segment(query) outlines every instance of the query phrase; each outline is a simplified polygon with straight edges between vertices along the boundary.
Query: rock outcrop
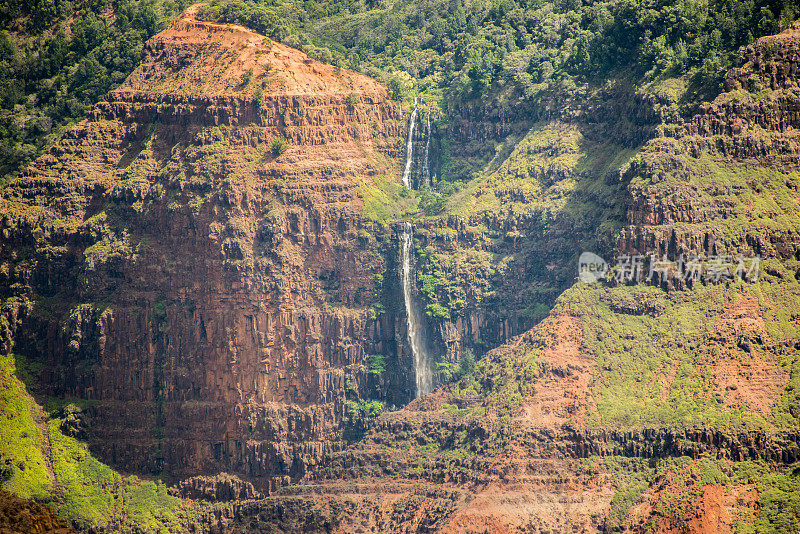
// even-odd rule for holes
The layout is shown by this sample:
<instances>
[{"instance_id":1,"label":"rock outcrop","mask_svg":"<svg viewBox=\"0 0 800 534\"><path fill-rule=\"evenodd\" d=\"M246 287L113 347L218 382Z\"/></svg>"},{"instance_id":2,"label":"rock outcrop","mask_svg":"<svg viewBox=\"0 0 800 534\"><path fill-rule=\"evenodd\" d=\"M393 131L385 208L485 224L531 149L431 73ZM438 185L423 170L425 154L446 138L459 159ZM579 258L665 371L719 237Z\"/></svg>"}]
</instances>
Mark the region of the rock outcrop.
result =
<instances>
[{"instance_id":1,"label":"rock outcrop","mask_svg":"<svg viewBox=\"0 0 800 534\"><path fill-rule=\"evenodd\" d=\"M146 45L143 62L129 78L2 193L0 203L2 296L12 313L4 315L3 345L45 365L39 394L87 399L91 449L102 459L126 471L186 476L226 471L244 476L264 487L298 475L340 446L346 391L366 388L365 360L368 353L396 354L394 318L369 314L378 290L374 278L385 268L363 217L361 185L397 171L398 142L407 121L384 87L363 76L321 63L242 27L198 22L192 7Z\"/></svg>"},{"instance_id":2,"label":"rock outcrop","mask_svg":"<svg viewBox=\"0 0 800 534\"><path fill-rule=\"evenodd\" d=\"M797 92L797 59L800 52L800 27L796 24L779 35L761 38L745 50L743 66L729 71L725 81L725 91L712 102L703 104L690 121L662 129L662 136L650 142L626 172L625 179L630 180L626 227L620 242L620 249L630 253L668 255L675 258L681 255L759 255L763 258L787 259L795 255L800 245L800 225L794 216L795 204L781 200L796 198L798 185L793 173L800 169L800 97ZM772 198L764 203L754 197L770 190ZM779 226L767 227L761 223L766 219L783 221Z\"/></svg>"},{"instance_id":3,"label":"rock outcrop","mask_svg":"<svg viewBox=\"0 0 800 534\"><path fill-rule=\"evenodd\" d=\"M0 531L9 534L72 534L76 532L63 520L58 517L53 511L43 504L21 499L6 491L0 489Z\"/></svg>"}]
</instances>

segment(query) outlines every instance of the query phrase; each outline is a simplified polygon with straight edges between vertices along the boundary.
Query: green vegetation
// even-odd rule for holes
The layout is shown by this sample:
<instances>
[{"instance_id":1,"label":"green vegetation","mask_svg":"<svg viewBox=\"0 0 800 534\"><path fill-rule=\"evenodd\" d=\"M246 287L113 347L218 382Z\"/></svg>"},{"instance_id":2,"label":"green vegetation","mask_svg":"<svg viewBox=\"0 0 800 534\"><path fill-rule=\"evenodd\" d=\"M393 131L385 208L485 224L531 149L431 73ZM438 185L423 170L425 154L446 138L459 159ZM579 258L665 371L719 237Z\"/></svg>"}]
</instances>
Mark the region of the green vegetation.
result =
<instances>
[{"instance_id":1,"label":"green vegetation","mask_svg":"<svg viewBox=\"0 0 800 534\"><path fill-rule=\"evenodd\" d=\"M696 460L685 457L669 458L659 461L656 470L660 478L666 481L666 487L661 493L655 507L656 513L663 517L689 517L689 508L702 493L704 488L708 485L729 485L732 481L733 467L730 463L707 457L702 457Z\"/></svg>"},{"instance_id":2,"label":"green vegetation","mask_svg":"<svg viewBox=\"0 0 800 534\"><path fill-rule=\"evenodd\" d=\"M40 153L72 123L83 117L90 107L107 92L121 83L138 63L144 41L165 27L165 23L190 3L182 0L124 0L23 2L19 0L7 0L0 4L0 26L4 28L0 35L0 186L21 166Z\"/></svg>"},{"instance_id":3,"label":"green vegetation","mask_svg":"<svg viewBox=\"0 0 800 534\"><path fill-rule=\"evenodd\" d=\"M619 527L625 524L626 519L632 506L639 501L644 491L648 489L654 481L656 469L649 466L645 460L614 457L608 457L602 458L594 457L587 460L591 463L598 463L602 462L602 466L611 472L611 482L616 490L611 502L611 507L606 524L609 528Z\"/></svg>"},{"instance_id":4,"label":"green vegetation","mask_svg":"<svg viewBox=\"0 0 800 534\"><path fill-rule=\"evenodd\" d=\"M678 521L692 515L691 507L701 497L708 486L717 486L727 493L737 494L733 490L754 488L758 492L756 501L749 504L755 508L751 514L745 507L734 509L734 525L736 533L781 533L794 531L800 523L800 474L797 467L776 471L770 464L750 462L734 462L705 456L694 460L688 457L671 458L658 461L653 468L646 467L635 471L621 469L619 464L615 465L614 478L632 481L638 492L642 482L651 484L657 481L660 489L655 505L655 517L673 518ZM627 487L622 493L618 493L612 502L612 514L618 499L621 504L627 496ZM645 531L652 532L656 530L656 521L652 520ZM740 491L737 505L746 505ZM605 459L606 463L615 464L619 459Z\"/></svg>"},{"instance_id":5,"label":"green vegetation","mask_svg":"<svg viewBox=\"0 0 800 534\"><path fill-rule=\"evenodd\" d=\"M721 71L736 59L735 50L759 36L776 33L794 20L798 8L792 4L777 5L764 2L722 1L673 4L662 0L617 0L588 5L572 2L506 0L485 4L470 4L457 0L438 0L421 6L412 2L381 3L364 0L349 2L326 0L300 4L289 1L215 0L200 13L205 19L243 24L274 38L326 58L339 65L361 69L384 80L395 94L401 91L404 77L413 80L419 91L441 86L450 99L463 100L488 95L499 86L532 100L554 89L570 91L585 81L623 73L647 80L690 73L709 83L718 81Z\"/></svg>"},{"instance_id":6,"label":"green vegetation","mask_svg":"<svg viewBox=\"0 0 800 534\"><path fill-rule=\"evenodd\" d=\"M284 153L288 147L288 141L284 137L280 136L276 136L271 139L270 144L270 151L273 157L277 157Z\"/></svg>"},{"instance_id":7,"label":"green vegetation","mask_svg":"<svg viewBox=\"0 0 800 534\"><path fill-rule=\"evenodd\" d=\"M364 201L362 216L367 219L380 223L384 223L402 219L405 215L416 212L418 199L414 193L400 184L385 176L376 176L373 183L369 183L364 179L359 180L359 189Z\"/></svg>"},{"instance_id":8,"label":"green vegetation","mask_svg":"<svg viewBox=\"0 0 800 534\"><path fill-rule=\"evenodd\" d=\"M63 503L58 508L59 514L68 519L76 519L100 526L106 525L115 514L115 506L122 480L117 473L91 456L86 446L75 439L60 433L60 419L51 419L48 424L53 466L57 482L63 493Z\"/></svg>"},{"instance_id":9,"label":"green vegetation","mask_svg":"<svg viewBox=\"0 0 800 534\"><path fill-rule=\"evenodd\" d=\"M445 197L440 193L431 190L427 188L423 188L419 193L419 207L424 214L428 216L434 216L440 214L446 207Z\"/></svg>"},{"instance_id":10,"label":"green vegetation","mask_svg":"<svg viewBox=\"0 0 800 534\"><path fill-rule=\"evenodd\" d=\"M142 481L135 477L123 478L109 467L92 457L84 443L60 433L62 420L53 418L48 424L51 446L53 467L61 494L60 502L56 503L59 516L97 527L123 522L133 524L145 532L154 532L177 528L187 511L182 500L168 493L165 485L159 482Z\"/></svg>"},{"instance_id":11,"label":"green vegetation","mask_svg":"<svg viewBox=\"0 0 800 534\"><path fill-rule=\"evenodd\" d=\"M15 375L14 355L0 356L0 437L0 487L24 498L44 499L49 496L52 489L52 483L43 453L45 438L37 422L43 415L42 411L25 391L25 387Z\"/></svg>"},{"instance_id":12,"label":"green vegetation","mask_svg":"<svg viewBox=\"0 0 800 534\"><path fill-rule=\"evenodd\" d=\"M367 356L368 364L368 372L372 374L380 374L386 371L386 356L379 354Z\"/></svg>"},{"instance_id":13,"label":"green vegetation","mask_svg":"<svg viewBox=\"0 0 800 534\"><path fill-rule=\"evenodd\" d=\"M359 103L361 99L360 98L357 94L353 93L351 93L346 99L346 103L348 107L352 109L356 107Z\"/></svg>"},{"instance_id":14,"label":"green vegetation","mask_svg":"<svg viewBox=\"0 0 800 534\"><path fill-rule=\"evenodd\" d=\"M345 401L345 415L343 423L343 436L345 440L352 442L360 440L373 425L375 420L383 411L385 407L385 401L369 399L361 399L357 401Z\"/></svg>"},{"instance_id":15,"label":"green vegetation","mask_svg":"<svg viewBox=\"0 0 800 534\"><path fill-rule=\"evenodd\" d=\"M378 400L361 400L357 402L353 401L346 401L346 407L348 412L353 415L362 417L371 418L377 417L383 411L385 403Z\"/></svg>"},{"instance_id":16,"label":"green vegetation","mask_svg":"<svg viewBox=\"0 0 800 534\"><path fill-rule=\"evenodd\" d=\"M644 151L633 159L635 164L648 170L633 176L630 187L634 192L659 195L680 194L689 198L697 206L731 206L724 216L695 223L675 223L670 225L680 231L700 235L710 231L714 236L720 253L752 255L754 251L741 245L746 242L745 236L766 232L789 235L800 230L800 222L796 208L799 197L800 175L795 172L783 172L754 160L725 161L706 150L695 156L676 152L675 143L667 141L663 143L653 142L651 150ZM764 256L780 256L774 246L770 244L758 252ZM784 277L794 277L785 267L775 266L785 272Z\"/></svg>"},{"instance_id":17,"label":"green vegetation","mask_svg":"<svg viewBox=\"0 0 800 534\"><path fill-rule=\"evenodd\" d=\"M473 375L476 369L476 361L474 353L471 349L467 348L457 363L441 362L437 362L437 367L440 372L443 372L446 380L456 382Z\"/></svg>"},{"instance_id":18,"label":"green vegetation","mask_svg":"<svg viewBox=\"0 0 800 534\"><path fill-rule=\"evenodd\" d=\"M249 68L242 74L241 79L241 87L245 87L249 85L252 79L253 73L253 68Z\"/></svg>"},{"instance_id":19,"label":"green vegetation","mask_svg":"<svg viewBox=\"0 0 800 534\"><path fill-rule=\"evenodd\" d=\"M737 531L748 533L765 533L775 534L794 531L800 523L800 468L796 466L781 473L772 473L764 474L752 480L757 486L760 493L758 501L759 513L753 525L738 525Z\"/></svg>"},{"instance_id":20,"label":"green vegetation","mask_svg":"<svg viewBox=\"0 0 800 534\"><path fill-rule=\"evenodd\" d=\"M502 267L497 266L503 260L498 256L485 251L465 248L456 245L454 250L447 253L438 252L432 246L420 251L417 276L418 288L426 303L426 313L430 318L444 320L462 313L465 309L480 306L487 297L491 296L493 289L493 278Z\"/></svg>"},{"instance_id":21,"label":"green vegetation","mask_svg":"<svg viewBox=\"0 0 800 534\"><path fill-rule=\"evenodd\" d=\"M689 426L707 424L726 427L766 427L779 422L766 411L758 412L746 405L728 404L723 395L727 383L720 382L714 363L720 354L734 353L745 362L754 358L735 343L742 343L741 338L715 341L714 324L722 324L726 308L756 301L766 308L764 315L768 328L775 332L774 342L780 344L799 335L795 327L783 324L784 331L780 331L774 311L793 308L800 297L800 288L796 284L790 288L762 282L758 284L738 283L727 288L721 285L697 287L693 290L667 293L649 286L602 288L579 285L569 290L559 299L556 310L569 309L580 316L585 339L582 348L598 364L593 386L593 395L597 402L597 418L591 424L604 426L673 425ZM769 347L761 347L760 356L780 367L792 366L800 355L796 350L782 351L773 356ZM739 333L757 340L757 331Z\"/></svg>"},{"instance_id":22,"label":"green vegetation","mask_svg":"<svg viewBox=\"0 0 800 534\"><path fill-rule=\"evenodd\" d=\"M121 239L114 239L106 235L103 238L84 250L84 255L87 267L91 269L94 269L114 258L123 258L131 254L132 250L130 244L128 235L124 233Z\"/></svg>"},{"instance_id":23,"label":"green vegetation","mask_svg":"<svg viewBox=\"0 0 800 534\"><path fill-rule=\"evenodd\" d=\"M181 524L182 512L185 506L181 499L169 494L165 485L161 482L147 481L141 481L136 477L128 477L125 481L126 485L123 495L124 511L130 521L144 531L160 532L167 531L171 532L178 531Z\"/></svg>"},{"instance_id":24,"label":"green vegetation","mask_svg":"<svg viewBox=\"0 0 800 534\"><path fill-rule=\"evenodd\" d=\"M159 482L143 481L135 477L123 478L112 469L93 457L84 443L63 433L65 419L74 417L79 410L64 405L66 401L62 400L53 403L54 410L64 414L60 417L48 416L27 392L24 385L17 377L13 355L0 356L0 441L0 487L21 497L49 502L59 515L86 527L127 528L135 525L140 532L178 532L194 509L178 498L168 493L165 485ZM45 455L49 444L49 458Z\"/></svg>"},{"instance_id":25,"label":"green vegetation","mask_svg":"<svg viewBox=\"0 0 800 534\"><path fill-rule=\"evenodd\" d=\"M515 316L538 322L547 315L556 294L574 279L574 265L566 253L548 262L542 248L590 251L614 242L625 220L625 187L661 200L686 193L697 207L728 206L724 218L672 226L693 235L714 234L719 249L737 253L749 234L800 234L798 173L769 169L754 161L725 162L706 152L688 156L671 138L659 138L640 151L643 136L601 136L584 124L558 116L570 99L587 103L608 87L631 85L638 98L663 97L662 121L688 114L699 100L717 92L722 71L737 62L738 46L784 27L797 13L796 5L734 0L670 4L661 0L616 0L597 3L503 0L467 5L460 0L418 3L216 0L202 9L205 19L242 23L325 61L361 70L387 83L393 98L401 101L419 94L441 106L439 121L471 120L478 106L505 126L517 120L517 110L545 110L510 127L503 140L443 141L441 181L416 193L386 175L359 182L364 218L383 224L421 213L430 217L453 213L468 218L475 246L457 242L458 231L442 225L424 229L434 245L418 249L417 282L429 319L441 321L465 317L467 310L493 310L488 320ZM581 422L591 429L711 426L735 430L796 427L800 419L800 355L797 348L798 258L776 258L775 240L764 239L764 253L771 255L764 279L756 284L731 283L666 292L654 287L573 286L554 302L554 312L575 319L580 353L591 363L590 398ZM71 20L71 4L55 2L54 6L5 5L3 14L16 28L0 33L1 127L0 172L18 168L133 68L142 42L178 5L151 2L84 5ZM51 499L64 517L100 527L130 521L147 530L169 529L178 525L187 507L160 483L125 479L91 456L85 444L63 433L61 417L49 420L45 435L38 420L46 420L15 375L13 356L0 358L2 487L25 497ZM438 476L432 465L457 479L477 455L506 448L525 405L551 367L541 353L550 345L549 332L535 331L508 352L477 361L468 349L459 362L439 364L449 382L439 418L435 430L409 427L381 444L423 453L408 461L410 474L421 478ZM777 473L759 465L757 477L719 459L668 458L652 465L614 458L602 460L615 488L609 521L620 527L647 487L666 480L656 508L661 517L686 513L705 485L758 484L759 516L738 526L743 532L784 532L796 526L800 515L798 473L793 470ZM226 127L201 130L194 145L176 149L183 168L172 184L158 183L153 196L172 195L170 209L184 202L198 211L233 179L218 175L229 150ZM133 254L132 238L112 205L84 223L92 243L83 253L91 270ZM727 359L754 368L787 371L790 385L763 406L739 401L728 386L738 386L718 363ZM383 401L362 398L344 403L344 438L349 441L362 439L385 408ZM152 154L153 125L140 153L132 149L125 175L112 197L136 187ZM71 305L66 320L70 351L82 348L81 326L107 308L92 304ZM152 305L153 335L164 334L171 303L160 295ZM750 104L769 98L768 86L756 76L736 98ZM758 305L757 328L746 322L731 324L729 311L743 302ZM386 372L387 357L376 353L357 371L371 380ZM289 147L285 137L274 137L257 158L278 157ZM265 217L274 234L281 231L285 215L276 207ZM233 236L251 230L240 221L230 220L224 231ZM37 369L19 363L16 374L29 384ZM346 378L348 396L360 386L351 368ZM358 235L364 244L376 238L364 228ZM157 421L164 420L160 396L155 407ZM386 311L378 302L370 309L375 318ZM345 105L356 108L359 97L350 93ZM252 70L241 76L242 87L252 83Z\"/></svg>"},{"instance_id":26,"label":"green vegetation","mask_svg":"<svg viewBox=\"0 0 800 534\"><path fill-rule=\"evenodd\" d=\"M631 87L664 100L665 117L688 116L698 103L718 93L723 73L739 61L739 48L760 36L773 34L789 26L800 10L794 2L778 4L764 0L721 0L672 3L662 0L610 0L598 3L507 0L471 4L460 0L433 0L423 5L408 0L391 3L369 0L295 2L291 0L213 0L199 15L208 20L240 23L308 53L312 57L360 71L388 85L393 98L402 101L419 94L442 109L441 122L478 119L469 111L473 105L513 118L517 109L529 109L535 118L589 99L604 89ZM463 189L463 183L474 179L503 146L505 140L452 142L443 140L441 182L434 185L446 198ZM597 137L602 139L631 128L636 117L620 117L617 124ZM438 213L440 205L422 202L425 213ZM629 132L621 134L629 139L637 135ZM512 134L525 135L523 129Z\"/></svg>"},{"instance_id":27,"label":"green vegetation","mask_svg":"<svg viewBox=\"0 0 800 534\"><path fill-rule=\"evenodd\" d=\"M555 298L574 281L573 267L581 250L602 250L611 244L625 220L624 185L618 178L620 171L626 169L638 149L625 147L608 140L599 142L586 137L577 125L554 121L533 123L525 135L508 137L502 145L498 145L493 158L476 172L476 178L461 189L454 189L444 204L445 212L480 221L484 218L508 220L508 230L490 229L483 225L468 227L468 231L485 239L471 244L456 238L454 228L433 227L431 231L438 242L419 251L418 284L430 318L445 319L461 316L467 310L483 309L498 319L524 319L534 324L546 316ZM565 253L553 254L553 242ZM419 201L423 205L424 190Z\"/></svg>"}]
</instances>

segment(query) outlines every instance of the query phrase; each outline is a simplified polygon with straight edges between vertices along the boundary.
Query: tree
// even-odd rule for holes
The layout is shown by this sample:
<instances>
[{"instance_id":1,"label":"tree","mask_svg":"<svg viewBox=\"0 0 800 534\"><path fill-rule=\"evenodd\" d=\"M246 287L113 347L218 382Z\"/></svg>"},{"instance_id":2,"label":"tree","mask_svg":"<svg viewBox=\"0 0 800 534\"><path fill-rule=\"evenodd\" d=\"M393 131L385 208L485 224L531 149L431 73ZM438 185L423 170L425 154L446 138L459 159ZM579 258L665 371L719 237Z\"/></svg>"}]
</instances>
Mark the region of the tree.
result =
<instances>
[{"instance_id":1,"label":"tree","mask_svg":"<svg viewBox=\"0 0 800 534\"><path fill-rule=\"evenodd\" d=\"M405 94L405 90L402 83L398 77L395 76L390 79L389 84L389 89L393 100L400 101L404 99Z\"/></svg>"},{"instance_id":2,"label":"tree","mask_svg":"<svg viewBox=\"0 0 800 534\"><path fill-rule=\"evenodd\" d=\"M272 154L276 158L285 152L288 147L288 141L282 136L273 137L270 143L270 150Z\"/></svg>"}]
</instances>

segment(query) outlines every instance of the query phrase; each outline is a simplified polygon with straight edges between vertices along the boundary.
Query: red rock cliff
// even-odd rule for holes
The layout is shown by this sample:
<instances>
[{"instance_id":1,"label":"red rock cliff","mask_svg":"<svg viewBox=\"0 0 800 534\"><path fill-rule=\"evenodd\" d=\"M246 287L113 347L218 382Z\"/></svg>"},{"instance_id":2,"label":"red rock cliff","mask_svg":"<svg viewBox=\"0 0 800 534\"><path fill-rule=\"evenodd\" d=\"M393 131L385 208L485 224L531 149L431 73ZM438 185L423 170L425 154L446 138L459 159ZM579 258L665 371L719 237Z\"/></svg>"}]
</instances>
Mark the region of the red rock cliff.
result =
<instances>
[{"instance_id":1,"label":"red rock cliff","mask_svg":"<svg viewBox=\"0 0 800 534\"><path fill-rule=\"evenodd\" d=\"M9 311L1 335L4 347L46 363L41 394L93 400L90 442L97 455L124 470L185 475L226 470L266 483L276 477L299 474L339 444L346 387L363 387L365 354L389 351L395 333L387 320L371 320L368 311L375 298L374 275L383 269L382 258L366 245L359 183L397 173L396 151L405 126L401 111L388 97L386 89L366 77L318 62L242 27L198 22L191 8L145 45L145 59L133 74L5 191L0 202L2 286Z\"/></svg>"}]
</instances>

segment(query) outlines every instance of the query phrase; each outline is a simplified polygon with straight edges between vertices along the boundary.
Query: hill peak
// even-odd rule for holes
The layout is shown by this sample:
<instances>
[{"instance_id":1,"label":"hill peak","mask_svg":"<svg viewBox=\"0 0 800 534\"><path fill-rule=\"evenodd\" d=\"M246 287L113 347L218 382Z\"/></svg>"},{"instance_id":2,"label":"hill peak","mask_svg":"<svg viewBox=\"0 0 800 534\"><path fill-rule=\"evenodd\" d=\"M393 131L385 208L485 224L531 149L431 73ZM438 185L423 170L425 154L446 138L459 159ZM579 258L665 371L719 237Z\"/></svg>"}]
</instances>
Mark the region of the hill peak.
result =
<instances>
[{"instance_id":1,"label":"hill peak","mask_svg":"<svg viewBox=\"0 0 800 534\"><path fill-rule=\"evenodd\" d=\"M272 40L240 25L215 23L198 20L197 13L202 4L194 4L173 20L169 27L146 43L143 61L115 93L154 93L191 96L254 95L271 95L359 94L372 96L379 100L388 98L386 88L368 77L312 59L302 52Z\"/></svg>"}]
</instances>

